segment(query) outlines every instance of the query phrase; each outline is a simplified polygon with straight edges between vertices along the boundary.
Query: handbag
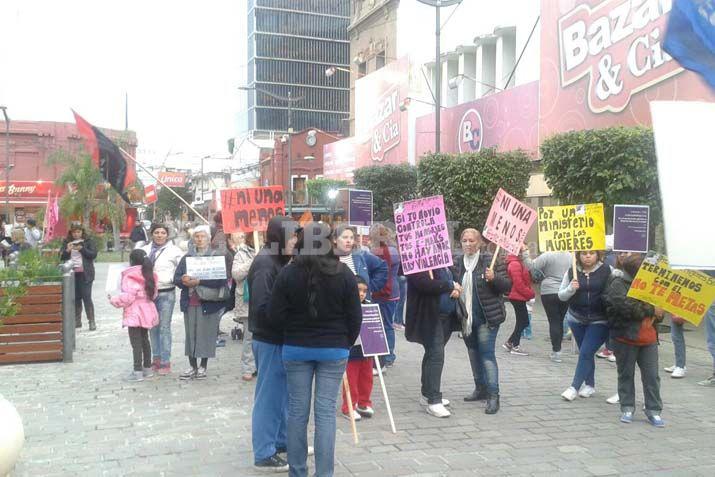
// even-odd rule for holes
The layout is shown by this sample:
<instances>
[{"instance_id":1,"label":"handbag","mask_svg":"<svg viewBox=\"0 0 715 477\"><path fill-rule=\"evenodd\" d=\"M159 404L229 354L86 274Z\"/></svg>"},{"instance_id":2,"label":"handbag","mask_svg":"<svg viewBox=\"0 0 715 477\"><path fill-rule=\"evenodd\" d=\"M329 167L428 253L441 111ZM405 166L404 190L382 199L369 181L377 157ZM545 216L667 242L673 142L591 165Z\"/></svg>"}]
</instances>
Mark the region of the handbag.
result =
<instances>
[{"instance_id":1,"label":"handbag","mask_svg":"<svg viewBox=\"0 0 715 477\"><path fill-rule=\"evenodd\" d=\"M464 303L461 299L455 299L456 303L455 312L457 318L461 326L463 332L465 336L471 333L471 330L467 331L469 327L468 324L468 312L466 307Z\"/></svg>"},{"instance_id":2,"label":"handbag","mask_svg":"<svg viewBox=\"0 0 715 477\"><path fill-rule=\"evenodd\" d=\"M195 290L199 298L202 302L223 302L228 300L230 294L230 290L227 285L223 285L218 288L214 288L201 285L198 285Z\"/></svg>"}]
</instances>

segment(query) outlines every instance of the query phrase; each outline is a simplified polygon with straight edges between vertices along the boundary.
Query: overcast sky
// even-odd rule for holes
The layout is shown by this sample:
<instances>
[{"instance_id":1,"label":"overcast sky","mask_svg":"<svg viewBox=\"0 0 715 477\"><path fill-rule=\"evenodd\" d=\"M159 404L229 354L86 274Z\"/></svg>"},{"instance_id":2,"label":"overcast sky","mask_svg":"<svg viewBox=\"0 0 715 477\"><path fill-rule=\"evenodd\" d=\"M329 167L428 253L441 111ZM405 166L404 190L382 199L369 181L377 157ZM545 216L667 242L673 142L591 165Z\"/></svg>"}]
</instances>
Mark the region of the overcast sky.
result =
<instances>
[{"instance_id":1,"label":"overcast sky","mask_svg":"<svg viewBox=\"0 0 715 477\"><path fill-rule=\"evenodd\" d=\"M73 121L71 107L96 126L118 129L124 129L124 96L127 91L129 99L129 128L137 132L139 143L139 159L148 162L161 161L169 151L195 157L210 154L228 156L227 141L235 132L240 67L246 60L239 57L241 39L236 26L240 15L246 15L245 0L212 0L204 2L181 0L0 0L0 105L6 105L11 119L26 120ZM179 165L180 156L175 156L171 162Z\"/></svg>"}]
</instances>

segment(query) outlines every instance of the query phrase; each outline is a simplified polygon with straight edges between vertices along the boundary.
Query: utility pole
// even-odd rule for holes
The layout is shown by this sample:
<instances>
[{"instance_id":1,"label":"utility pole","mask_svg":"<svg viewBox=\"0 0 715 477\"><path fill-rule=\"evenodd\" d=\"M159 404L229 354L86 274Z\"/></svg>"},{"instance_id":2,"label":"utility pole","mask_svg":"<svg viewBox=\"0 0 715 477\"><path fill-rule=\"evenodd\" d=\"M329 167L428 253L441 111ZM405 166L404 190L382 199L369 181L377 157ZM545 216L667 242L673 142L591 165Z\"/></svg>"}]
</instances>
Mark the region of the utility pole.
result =
<instances>
[{"instance_id":1,"label":"utility pole","mask_svg":"<svg viewBox=\"0 0 715 477\"><path fill-rule=\"evenodd\" d=\"M10 135L9 130L10 124L10 120L7 114L6 106L0 106L5 120L5 131L6 135L5 148L6 163L5 168L5 180L6 184L5 189L5 209L6 223L10 223L9 191L10 183Z\"/></svg>"},{"instance_id":2,"label":"utility pole","mask_svg":"<svg viewBox=\"0 0 715 477\"><path fill-rule=\"evenodd\" d=\"M435 38L436 42L435 55L435 143L435 153L440 153L441 147L441 106L442 84L441 49L441 29L440 8L454 5L462 2L464 0L417 0L421 3L434 7L436 11L435 22Z\"/></svg>"}]
</instances>

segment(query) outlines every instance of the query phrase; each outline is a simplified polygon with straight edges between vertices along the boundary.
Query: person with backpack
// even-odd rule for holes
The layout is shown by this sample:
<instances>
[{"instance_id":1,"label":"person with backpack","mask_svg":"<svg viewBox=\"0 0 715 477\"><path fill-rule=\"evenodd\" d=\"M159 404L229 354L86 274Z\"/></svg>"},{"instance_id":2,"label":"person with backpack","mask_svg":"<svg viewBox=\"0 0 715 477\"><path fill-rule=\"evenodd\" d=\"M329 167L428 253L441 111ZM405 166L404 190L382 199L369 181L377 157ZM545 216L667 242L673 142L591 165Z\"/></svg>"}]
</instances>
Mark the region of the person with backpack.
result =
<instances>
[{"instance_id":1,"label":"person with backpack","mask_svg":"<svg viewBox=\"0 0 715 477\"><path fill-rule=\"evenodd\" d=\"M371 252L386 263L388 272L387 279L383 288L372 293L372 302L379 305L390 353L385 356L380 356L379 360L382 367L391 367L396 359L395 350L395 332L393 324L395 311L400 298L400 289L398 279L398 275L400 267L400 256L395 244L394 238L391 231L382 224L374 224L370 231Z\"/></svg>"},{"instance_id":2,"label":"person with backpack","mask_svg":"<svg viewBox=\"0 0 715 477\"><path fill-rule=\"evenodd\" d=\"M123 317L122 326L127 327L133 354L133 371L128 375L127 380L137 382L154 376L151 364L151 348L149 338L149 330L158 325L159 317L154 301L157 296L157 289L158 277L154 272L154 268L151 261L143 250L135 249L129 256L129 267L121 273L121 294L114 296L110 296L110 303L117 308L123 308Z\"/></svg>"},{"instance_id":3,"label":"person with backpack","mask_svg":"<svg viewBox=\"0 0 715 477\"><path fill-rule=\"evenodd\" d=\"M520 344L522 333L529 324L529 312L527 308L527 302L536 296L531 285L531 275L518 256L509 254L506 259L507 265L507 272L512 282L512 287L508 295L508 298L514 308L515 314L515 324L513 332L509 339L503 345L504 349L513 355L524 356L528 356L528 353L521 348Z\"/></svg>"}]
</instances>

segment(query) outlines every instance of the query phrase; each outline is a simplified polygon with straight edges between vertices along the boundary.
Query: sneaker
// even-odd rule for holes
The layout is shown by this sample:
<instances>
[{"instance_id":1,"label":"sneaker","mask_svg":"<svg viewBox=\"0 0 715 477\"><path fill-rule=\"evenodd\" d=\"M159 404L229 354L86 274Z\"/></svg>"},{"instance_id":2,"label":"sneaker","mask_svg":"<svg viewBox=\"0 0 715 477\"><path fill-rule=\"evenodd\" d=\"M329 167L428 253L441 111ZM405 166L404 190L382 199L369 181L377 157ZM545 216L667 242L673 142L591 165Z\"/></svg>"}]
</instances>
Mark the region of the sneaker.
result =
<instances>
[{"instance_id":1,"label":"sneaker","mask_svg":"<svg viewBox=\"0 0 715 477\"><path fill-rule=\"evenodd\" d=\"M179 379L184 380L191 380L196 378L197 373L197 369L193 368L189 368L181 374L180 373Z\"/></svg>"},{"instance_id":2,"label":"sneaker","mask_svg":"<svg viewBox=\"0 0 715 477\"><path fill-rule=\"evenodd\" d=\"M715 387L715 374L704 380L697 383L699 385L709 387Z\"/></svg>"},{"instance_id":3,"label":"sneaker","mask_svg":"<svg viewBox=\"0 0 715 477\"><path fill-rule=\"evenodd\" d=\"M142 374L144 379L149 379L154 377L155 375L154 371L152 367L148 367L150 368L143 368Z\"/></svg>"},{"instance_id":4,"label":"sneaker","mask_svg":"<svg viewBox=\"0 0 715 477\"><path fill-rule=\"evenodd\" d=\"M553 362L558 363L562 363L561 352L553 352L551 353L550 354L550 360Z\"/></svg>"},{"instance_id":5,"label":"sneaker","mask_svg":"<svg viewBox=\"0 0 715 477\"><path fill-rule=\"evenodd\" d=\"M220 338L216 340L216 347L225 347L226 345L226 340L222 338Z\"/></svg>"},{"instance_id":6,"label":"sneaker","mask_svg":"<svg viewBox=\"0 0 715 477\"><path fill-rule=\"evenodd\" d=\"M442 418L446 418L452 415L451 414L450 411L442 404L427 405L427 413L435 417Z\"/></svg>"},{"instance_id":7,"label":"sneaker","mask_svg":"<svg viewBox=\"0 0 715 477\"><path fill-rule=\"evenodd\" d=\"M676 366L674 365L671 366L662 368L668 373L672 373L676 368Z\"/></svg>"},{"instance_id":8,"label":"sneaker","mask_svg":"<svg viewBox=\"0 0 715 477\"><path fill-rule=\"evenodd\" d=\"M276 448L276 453L279 454L287 454L287 447L278 447L280 448ZM314 447L312 446L308 446L307 449L307 455L309 456L313 456L315 452Z\"/></svg>"},{"instance_id":9,"label":"sneaker","mask_svg":"<svg viewBox=\"0 0 715 477\"><path fill-rule=\"evenodd\" d=\"M373 376L378 376L379 374L377 368L373 368L372 372ZM382 369L382 374L384 375L386 374L386 370L387 368L383 366Z\"/></svg>"},{"instance_id":10,"label":"sneaker","mask_svg":"<svg viewBox=\"0 0 715 477\"><path fill-rule=\"evenodd\" d=\"M608 361L612 363L615 363L616 361L616 357L614 353L613 353L607 358L607 362Z\"/></svg>"},{"instance_id":11,"label":"sneaker","mask_svg":"<svg viewBox=\"0 0 715 477\"><path fill-rule=\"evenodd\" d=\"M619 395L617 394L614 395L606 399L606 402L610 404L618 404L620 401Z\"/></svg>"},{"instance_id":12,"label":"sneaker","mask_svg":"<svg viewBox=\"0 0 715 477\"><path fill-rule=\"evenodd\" d=\"M252 381L254 377L254 376L252 373L242 374L242 380L248 382Z\"/></svg>"},{"instance_id":13,"label":"sneaker","mask_svg":"<svg viewBox=\"0 0 715 477\"><path fill-rule=\"evenodd\" d=\"M140 382L144 380L144 377L142 371L133 371L129 373L129 374L125 379L126 381L131 382Z\"/></svg>"},{"instance_id":14,"label":"sneaker","mask_svg":"<svg viewBox=\"0 0 715 477\"><path fill-rule=\"evenodd\" d=\"M686 368L676 367L675 368L672 372L671 377L677 379L683 378L685 377L687 372Z\"/></svg>"},{"instance_id":15,"label":"sneaker","mask_svg":"<svg viewBox=\"0 0 715 477\"><path fill-rule=\"evenodd\" d=\"M529 356L529 353L525 351L519 346L513 346L510 351L510 354L514 355L523 356Z\"/></svg>"},{"instance_id":16,"label":"sneaker","mask_svg":"<svg viewBox=\"0 0 715 477\"><path fill-rule=\"evenodd\" d=\"M573 387L568 387L561 395L561 397L565 400L569 401L573 401L578 395L578 391Z\"/></svg>"},{"instance_id":17,"label":"sneaker","mask_svg":"<svg viewBox=\"0 0 715 477\"><path fill-rule=\"evenodd\" d=\"M628 412L623 412L620 418L620 422L630 424L628 423L632 423L633 419L633 412L631 411L626 411Z\"/></svg>"},{"instance_id":18,"label":"sneaker","mask_svg":"<svg viewBox=\"0 0 715 477\"><path fill-rule=\"evenodd\" d=\"M511 352L511 351L513 348L512 344L508 342L505 342L502 346L507 352Z\"/></svg>"},{"instance_id":19,"label":"sneaker","mask_svg":"<svg viewBox=\"0 0 715 477\"><path fill-rule=\"evenodd\" d=\"M594 395L596 391L594 387L587 385L583 385L578 394L580 397L584 398L588 398Z\"/></svg>"},{"instance_id":20,"label":"sneaker","mask_svg":"<svg viewBox=\"0 0 715 477\"><path fill-rule=\"evenodd\" d=\"M207 377L207 370L205 367L201 367L197 370L195 378L198 379L206 379Z\"/></svg>"},{"instance_id":21,"label":"sneaker","mask_svg":"<svg viewBox=\"0 0 715 477\"><path fill-rule=\"evenodd\" d=\"M359 421L363 418L362 417L354 408L352 412L353 414L353 418L355 421ZM342 413L342 415L345 419L350 420L351 420L350 413L348 412L344 413Z\"/></svg>"},{"instance_id":22,"label":"sneaker","mask_svg":"<svg viewBox=\"0 0 715 477\"><path fill-rule=\"evenodd\" d=\"M404 331L405 329L404 325L400 324L393 324L393 329L400 331Z\"/></svg>"},{"instance_id":23,"label":"sneaker","mask_svg":"<svg viewBox=\"0 0 715 477\"><path fill-rule=\"evenodd\" d=\"M161 376L165 376L171 374L171 365L167 363L168 364L162 364L158 370L158 374Z\"/></svg>"},{"instance_id":24,"label":"sneaker","mask_svg":"<svg viewBox=\"0 0 715 477\"><path fill-rule=\"evenodd\" d=\"M266 459L259 461L254 462L254 467L258 469L263 470L274 472L288 472L289 468L287 461L281 457L277 453L272 456Z\"/></svg>"},{"instance_id":25,"label":"sneaker","mask_svg":"<svg viewBox=\"0 0 715 477\"><path fill-rule=\"evenodd\" d=\"M429 403L427 398L423 396L420 396L420 401L419 401L422 406L429 406ZM450 406L450 401L446 399L443 398L442 401L442 405L445 406Z\"/></svg>"},{"instance_id":26,"label":"sneaker","mask_svg":"<svg viewBox=\"0 0 715 477\"><path fill-rule=\"evenodd\" d=\"M356 410L358 414L362 416L362 417L371 418L375 413L374 409L370 406L361 407L363 406L357 406Z\"/></svg>"},{"instance_id":27,"label":"sneaker","mask_svg":"<svg viewBox=\"0 0 715 477\"><path fill-rule=\"evenodd\" d=\"M152 361L152 366L153 370L158 371L161 366L161 362L159 357L154 357Z\"/></svg>"},{"instance_id":28,"label":"sneaker","mask_svg":"<svg viewBox=\"0 0 715 477\"><path fill-rule=\"evenodd\" d=\"M665 424L661 416L657 415L648 415L647 417L649 422L654 426L660 428L666 427L665 426Z\"/></svg>"},{"instance_id":29,"label":"sneaker","mask_svg":"<svg viewBox=\"0 0 715 477\"><path fill-rule=\"evenodd\" d=\"M597 353L596 352L596 357L603 359L608 359L613 353L609 350L606 348L604 348Z\"/></svg>"}]
</instances>

